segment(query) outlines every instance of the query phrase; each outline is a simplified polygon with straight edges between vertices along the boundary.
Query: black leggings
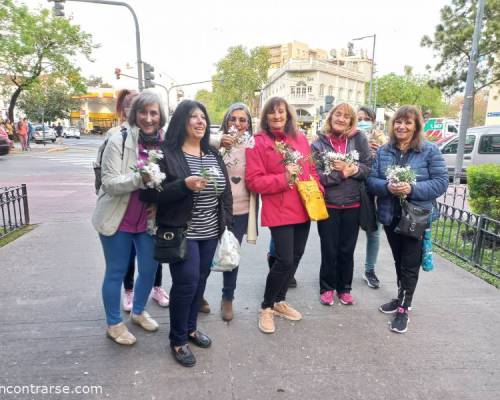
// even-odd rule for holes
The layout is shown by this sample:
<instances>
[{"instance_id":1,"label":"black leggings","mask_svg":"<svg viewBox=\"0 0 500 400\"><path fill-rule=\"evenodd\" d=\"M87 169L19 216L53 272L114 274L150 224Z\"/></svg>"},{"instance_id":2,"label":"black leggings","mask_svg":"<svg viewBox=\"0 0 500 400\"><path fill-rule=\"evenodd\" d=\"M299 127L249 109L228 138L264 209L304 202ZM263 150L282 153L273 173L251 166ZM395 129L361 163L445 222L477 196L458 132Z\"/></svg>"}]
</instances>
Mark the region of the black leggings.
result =
<instances>
[{"instance_id":1,"label":"black leggings","mask_svg":"<svg viewBox=\"0 0 500 400\"><path fill-rule=\"evenodd\" d=\"M399 305L404 308L410 308L413 296L417 285L422 256L422 240L416 239L403 235L395 233L394 229L398 222L396 222L388 226L384 226L388 241L393 255L397 277L398 295Z\"/></svg>"},{"instance_id":2,"label":"black leggings","mask_svg":"<svg viewBox=\"0 0 500 400\"><path fill-rule=\"evenodd\" d=\"M132 291L134 286L135 263L135 259L136 255L135 248L136 247L132 246L131 254L130 256L128 269L123 281L123 285L125 290ZM154 287L161 286L162 284L162 264L158 262L158 267L157 269L154 283Z\"/></svg>"},{"instance_id":3,"label":"black leggings","mask_svg":"<svg viewBox=\"0 0 500 400\"><path fill-rule=\"evenodd\" d=\"M289 282L294 276L301 258L304 252L310 228L310 221L300 224L273 227L270 228L275 247L276 259L267 277L263 303L261 308L272 308L276 302L284 301L285 300Z\"/></svg>"}]
</instances>

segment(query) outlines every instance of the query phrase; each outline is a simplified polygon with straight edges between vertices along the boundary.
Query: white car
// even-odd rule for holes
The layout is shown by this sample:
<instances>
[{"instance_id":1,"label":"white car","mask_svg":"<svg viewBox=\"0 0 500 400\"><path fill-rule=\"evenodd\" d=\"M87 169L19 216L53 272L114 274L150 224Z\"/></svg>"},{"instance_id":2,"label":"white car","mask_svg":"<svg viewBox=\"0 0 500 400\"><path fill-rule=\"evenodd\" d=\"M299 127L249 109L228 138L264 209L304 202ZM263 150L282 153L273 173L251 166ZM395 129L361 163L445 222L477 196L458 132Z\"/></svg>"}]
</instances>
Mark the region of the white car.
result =
<instances>
[{"instance_id":1,"label":"white car","mask_svg":"<svg viewBox=\"0 0 500 400\"><path fill-rule=\"evenodd\" d=\"M56 134L54 130L45 124L43 128L42 125L34 125L33 139L35 143L39 144L50 141L53 143L56 141Z\"/></svg>"},{"instance_id":2,"label":"white car","mask_svg":"<svg viewBox=\"0 0 500 400\"><path fill-rule=\"evenodd\" d=\"M466 168L470 165L476 165L489 163L500 164L500 125L495 125L491 126L485 126L468 128L464 148L463 166L462 173L464 176ZM454 174L457 151L458 143L458 137L455 137L441 144L440 149L446 163L450 177Z\"/></svg>"},{"instance_id":3,"label":"white car","mask_svg":"<svg viewBox=\"0 0 500 400\"><path fill-rule=\"evenodd\" d=\"M70 126L72 127L65 128L63 132L63 136L66 138L73 138L80 139L80 129L74 126Z\"/></svg>"}]
</instances>

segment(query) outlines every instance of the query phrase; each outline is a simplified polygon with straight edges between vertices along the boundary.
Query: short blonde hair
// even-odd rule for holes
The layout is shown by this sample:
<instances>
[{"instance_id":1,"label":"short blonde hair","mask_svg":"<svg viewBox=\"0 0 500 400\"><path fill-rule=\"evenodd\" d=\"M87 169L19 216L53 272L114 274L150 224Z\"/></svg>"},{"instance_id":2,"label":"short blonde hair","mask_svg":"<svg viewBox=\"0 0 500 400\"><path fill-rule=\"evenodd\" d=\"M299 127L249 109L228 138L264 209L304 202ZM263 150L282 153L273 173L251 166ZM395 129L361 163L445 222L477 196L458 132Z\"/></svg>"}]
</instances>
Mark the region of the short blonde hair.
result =
<instances>
[{"instance_id":1,"label":"short blonde hair","mask_svg":"<svg viewBox=\"0 0 500 400\"><path fill-rule=\"evenodd\" d=\"M425 140L423 132L424 123L421 111L418 107L411 105L407 105L399 108L393 116L390 121L388 133L389 142L394 145L398 142L397 141L394 130L394 127L396 120L413 118L415 122L415 130L409 147L415 150L420 150L421 147Z\"/></svg>"},{"instance_id":2,"label":"short blonde hair","mask_svg":"<svg viewBox=\"0 0 500 400\"><path fill-rule=\"evenodd\" d=\"M357 129L357 114L353 107L347 103L340 103L331 109L327 116L323 130L327 134L332 134L333 132L331 121L333 115L337 110L341 110L346 111L350 118L350 128L345 131L342 136L350 135L349 134Z\"/></svg>"}]
</instances>

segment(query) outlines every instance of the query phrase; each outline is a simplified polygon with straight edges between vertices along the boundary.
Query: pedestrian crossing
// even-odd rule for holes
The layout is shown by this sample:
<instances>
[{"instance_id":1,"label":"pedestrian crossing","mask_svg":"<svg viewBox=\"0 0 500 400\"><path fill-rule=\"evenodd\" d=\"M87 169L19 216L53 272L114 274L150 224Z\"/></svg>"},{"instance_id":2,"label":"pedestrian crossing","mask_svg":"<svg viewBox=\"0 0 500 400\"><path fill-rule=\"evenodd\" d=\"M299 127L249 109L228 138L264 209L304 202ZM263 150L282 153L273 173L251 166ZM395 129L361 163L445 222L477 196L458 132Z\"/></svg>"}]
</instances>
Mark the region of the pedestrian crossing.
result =
<instances>
[{"instance_id":1,"label":"pedestrian crossing","mask_svg":"<svg viewBox=\"0 0 500 400\"><path fill-rule=\"evenodd\" d=\"M93 165L96 159L96 155L92 153L71 153L53 153L38 155L37 158L48 160L48 161L58 163L65 165L73 165L79 167L83 167L87 170L92 171Z\"/></svg>"}]
</instances>

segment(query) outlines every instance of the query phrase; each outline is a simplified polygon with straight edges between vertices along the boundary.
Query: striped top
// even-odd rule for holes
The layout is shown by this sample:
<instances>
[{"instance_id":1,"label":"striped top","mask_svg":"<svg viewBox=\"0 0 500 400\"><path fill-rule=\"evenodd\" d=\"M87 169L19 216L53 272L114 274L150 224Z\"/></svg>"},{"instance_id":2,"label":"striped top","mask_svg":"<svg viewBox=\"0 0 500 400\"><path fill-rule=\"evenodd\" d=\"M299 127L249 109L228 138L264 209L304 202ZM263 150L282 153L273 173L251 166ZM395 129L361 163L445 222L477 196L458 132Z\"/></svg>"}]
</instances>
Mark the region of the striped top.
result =
<instances>
[{"instance_id":1,"label":"striped top","mask_svg":"<svg viewBox=\"0 0 500 400\"><path fill-rule=\"evenodd\" d=\"M202 176L202 169L210 176L209 182L201 192L195 192L193 201L194 207L192 213L192 220L187 232L187 238L197 240L217 238L219 233L218 222L218 212L219 198L225 189L226 185L225 177L220 167L216 158L213 154L207 154L202 157L195 156L185 153L184 154L192 175Z\"/></svg>"}]
</instances>

